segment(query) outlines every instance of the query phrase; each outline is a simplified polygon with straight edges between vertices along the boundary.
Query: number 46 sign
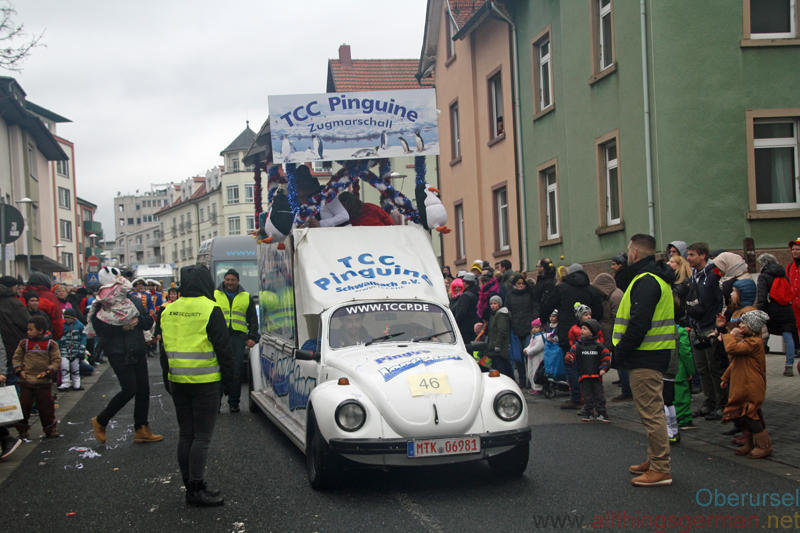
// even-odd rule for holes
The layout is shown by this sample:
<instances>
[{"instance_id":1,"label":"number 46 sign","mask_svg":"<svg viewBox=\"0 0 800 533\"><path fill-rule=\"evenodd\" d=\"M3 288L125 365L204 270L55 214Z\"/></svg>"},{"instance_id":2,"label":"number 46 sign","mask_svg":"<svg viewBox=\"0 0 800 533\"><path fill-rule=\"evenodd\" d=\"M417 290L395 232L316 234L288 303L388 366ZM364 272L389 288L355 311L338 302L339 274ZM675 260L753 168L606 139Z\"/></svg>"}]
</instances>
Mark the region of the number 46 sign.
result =
<instances>
[{"instance_id":1,"label":"number 46 sign","mask_svg":"<svg viewBox=\"0 0 800 533\"><path fill-rule=\"evenodd\" d=\"M451 388L447 380L447 373L435 373L419 374L407 377L410 387L412 396L423 396L433 394L452 394Z\"/></svg>"}]
</instances>

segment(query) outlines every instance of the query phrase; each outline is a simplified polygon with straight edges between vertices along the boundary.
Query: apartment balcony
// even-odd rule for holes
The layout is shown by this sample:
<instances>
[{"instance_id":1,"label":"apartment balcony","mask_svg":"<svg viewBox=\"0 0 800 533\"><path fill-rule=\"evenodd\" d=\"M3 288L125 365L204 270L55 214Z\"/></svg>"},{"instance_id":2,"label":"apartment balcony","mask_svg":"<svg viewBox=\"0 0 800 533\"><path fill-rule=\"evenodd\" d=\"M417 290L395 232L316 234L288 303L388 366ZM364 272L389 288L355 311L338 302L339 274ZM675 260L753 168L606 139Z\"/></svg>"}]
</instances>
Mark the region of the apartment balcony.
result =
<instances>
[{"instance_id":1,"label":"apartment balcony","mask_svg":"<svg viewBox=\"0 0 800 533\"><path fill-rule=\"evenodd\" d=\"M143 252L145 246L141 243L135 243L130 245L129 246L129 252Z\"/></svg>"},{"instance_id":2,"label":"apartment balcony","mask_svg":"<svg viewBox=\"0 0 800 533\"><path fill-rule=\"evenodd\" d=\"M217 213L215 212L209 214L209 219L212 225L216 225L217 223Z\"/></svg>"},{"instance_id":3,"label":"apartment balcony","mask_svg":"<svg viewBox=\"0 0 800 533\"><path fill-rule=\"evenodd\" d=\"M153 238L155 239L150 239L146 240L146 247L148 248L152 248L159 247L161 242L160 238Z\"/></svg>"},{"instance_id":4,"label":"apartment balcony","mask_svg":"<svg viewBox=\"0 0 800 533\"><path fill-rule=\"evenodd\" d=\"M178 253L177 251L173 251L172 254L172 262L174 263L178 261Z\"/></svg>"},{"instance_id":5,"label":"apartment balcony","mask_svg":"<svg viewBox=\"0 0 800 533\"><path fill-rule=\"evenodd\" d=\"M192 228L192 223L191 221L187 221L185 225L186 233L191 232Z\"/></svg>"},{"instance_id":6,"label":"apartment balcony","mask_svg":"<svg viewBox=\"0 0 800 533\"><path fill-rule=\"evenodd\" d=\"M180 223L179 226L179 231L181 235L185 234L186 231L184 223Z\"/></svg>"},{"instance_id":7,"label":"apartment balcony","mask_svg":"<svg viewBox=\"0 0 800 533\"><path fill-rule=\"evenodd\" d=\"M98 238L102 238L103 228L102 230L102 225L99 221L89 220L84 220L83 223L83 229L86 234L92 234L92 233L96 234Z\"/></svg>"},{"instance_id":8,"label":"apartment balcony","mask_svg":"<svg viewBox=\"0 0 800 533\"><path fill-rule=\"evenodd\" d=\"M180 258L181 260L185 260L187 256L186 255L186 251L188 251L184 248L183 247L180 251Z\"/></svg>"},{"instance_id":9,"label":"apartment balcony","mask_svg":"<svg viewBox=\"0 0 800 533\"><path fill-rule=\"evenodd\" d=\"M189 247L191 248L187 248L187 258L189 258L190 259L194 257L193 252L193 248Z\"/></svg>"},{"instance_id":10,"label":"apartment balcony","mask_svg":"<svg viewBox=\"0 0 800 533\"><path fill-rule=\"evenodd\" d=\"M172 237L177 237L178 231L177 233L177 228L174 226L172 226L171 231Z\"/></svg>"}]
</instances>

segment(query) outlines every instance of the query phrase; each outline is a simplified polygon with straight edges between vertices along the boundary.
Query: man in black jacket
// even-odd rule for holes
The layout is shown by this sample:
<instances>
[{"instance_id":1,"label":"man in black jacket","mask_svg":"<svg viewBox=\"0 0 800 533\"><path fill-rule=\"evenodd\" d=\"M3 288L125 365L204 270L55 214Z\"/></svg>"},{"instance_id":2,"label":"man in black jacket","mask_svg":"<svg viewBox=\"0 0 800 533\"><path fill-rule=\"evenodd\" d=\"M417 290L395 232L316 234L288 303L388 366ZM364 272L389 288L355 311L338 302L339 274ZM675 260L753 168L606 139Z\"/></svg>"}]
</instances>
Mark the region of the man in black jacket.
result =
<instances>
[{"instance_id":1,"label":"man in black jacket","mask_svg":"<svg viewBox=\"0 0 800 533\"><path fill-rule=\"evenodd\" d=\"M587 304L592 312L592 318L599 321L603 318L603 311L602 298L596 288L591 285L588 275L584 272L582 266L576 263L569 267L568 274L559 285L555 286L540 308L540 318L543 323L548 320L554 309L558 309L559 314L558 333L559 345L565 355L571 347L569 343L569 329L578 322L575 312L575 303ZM571 398L560 406L564 409L579 409L581 405L581 398L576 365L569 365L565 368L571 391Z\"/></svg>"},{"instance_id":2,"label":"man in black jacket","mask_svg":"<svg viewBox=\"0 0 800 533\"><path fill-rule=\"evenodd\" d=\"M537 264L537 272L538 274L534 291L534 299L539 309L547 299L552 291L556 287L555 278L556 270L552 262L549 258L542 258ZM549 316L543 317L539 314L538 319L539 317L543 325L549 323Z\"/></svg>"},{"instance_id":3,"label":"man in black jacket","mask_svg":"<svg viewBox=\"0 0 800 533\"><path fill-rule=\"evenodd\" d=\"M655 240L651 235L637 234L632 237L628 247L629 270L633 276L620 304L614 327L615 357L618 365L629 370L630 384L641 421L647 432L648 460L641 464L630 467L630 472L639 476L632 480L633 485L644 486L670 485L672 481L670 470L669 441L662 397L663 391L663 373L667 370L672 350L675 346L674 304L671 287L675 279L674 271L662 261L655 261Z\"/></svg>"},{"instance_id":4,"label":"man in black jacket","mask_svg":"<svg viewBox=\"0 0 800 533\"><path fill-rule=\"evenodd\" d=\"M477 307L479 299L479 288L474 274L470 272L464 275L462 279L464 286L464 291L456 300L452 311L464 343L469 343L475 339L474 325L480 320L477 314Z\"/></svg>"},{"instance_id":5,"label":"man in black jacket","mask_svg":"<svg viewBox=\"0 0 800 533\"><path fill-rule=\"evenodd\" d=\"M720 277L714 271L714 263L709 258L709 248L706 243L698 242L687 246L687 261L694 270L690 286L689 295L696 286L700 309L687 300L687 313L690 319L690 339L697 372L700 376L703 393L705 397L703 405L693 413L693 417L704 417L710 421L721 420L728 398L728 390L721 388L721 378L724 370L716 358L717 342L707 337L715 328L716 316L723 311L723 295L720 285Z\"/></svg>"}]
</instances>

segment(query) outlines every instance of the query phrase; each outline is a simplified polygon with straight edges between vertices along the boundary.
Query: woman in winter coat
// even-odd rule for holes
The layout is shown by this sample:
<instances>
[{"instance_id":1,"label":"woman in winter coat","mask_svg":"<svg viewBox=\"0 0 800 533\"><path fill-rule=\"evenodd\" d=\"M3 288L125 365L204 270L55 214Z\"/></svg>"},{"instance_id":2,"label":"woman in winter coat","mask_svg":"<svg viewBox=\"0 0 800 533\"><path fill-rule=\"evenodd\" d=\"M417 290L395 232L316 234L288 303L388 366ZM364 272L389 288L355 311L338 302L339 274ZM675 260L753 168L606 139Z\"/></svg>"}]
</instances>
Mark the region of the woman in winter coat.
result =
<instances>
[{"instance_id":1,"label":"woman in winter coat","mask_svg":"<svg viewBox=\"0 0 800 533\"><path fill-rule=\"evenodd\" d=\"M482 275L479 279L480 284L479 297L477 308L477 313L484 323L488 323L491 317L491 312L489 304L491 296L500 296L500 291L498 279L488 275Z\"/></svg>"},{"instance_id":2,"label":"woman in winter coat","mask_svg":"<svg viewBox=\"0 0 800 533\"><path fill-rule=\"evenodd\" d=\"M748 269L747 265L743 258L737 254L729 252L723 252L714 259L714 264L721 278L721 287L726 306L729 305L734 283L739 280L749 278Z\"/></svg>"},{"instance_id":3,"label":"woman in winter coat","mask_svg":"<svg viewBox=\"0 0 800 533\"><path fill-rule=\"evenodd\" d=\"M492 358L492 368L495 369L514 380L513 366L509 356L509 352L511 329L511 317L508 309L502 306L502 298L498 295L493 295L490 300L490 319L488 327L488 338L486 348L486 354Z\"/></svg>"},{"instance_id":4,"label":"woman in winter coat","mask_svg":"<svg viewBox=\"0 0 800 533\"><path fill-rule=\"evenodd\" d=\"M601 328L605 347L613 352L613 329L614 323L620 303L624 294L616 285L614 278L609 273L602 273L597 276L592 284L598 291L602 299L603 311L603 318L599 321Z\"/></svg>"},{"instance_id":5,"label":"woman in winter coat","mask_svg":"<svg viewBox=\"0 0 800 533\"><path fill-rule=\"evenodd\" d=\"M538 315L539 307L536 302L533 289L526 281L522 275L517 274L511 278L511 288L505 295L505 306L511 314L511 333L519 341L513 346L518 346L520 351L519 356L520 362L516 362L517 369L520 377L520 388L526 388L526 358L521 351L530 343L530 324Z\"/></svg>"},{"instance_id":6,"label":"woman in winter coat","mask_svg":"<svg viewBox=\"0 0 800 533\"><path fill-rule=\"evenodd\" d=\"M54 293L60 305L62 313L67 309L73 309L76 313L76 319L85 325L86 323L86 319L80 308L80 303L74 294L70 294L64 285L59 285L54 288Z\"/></svg>"},{"instance_id":7,"label":"woman in winter coat","mask_svg":"<svg viewBox=\"0 0 800 533\"><path fill-rule=\"evenodd\" d=\"M686 311L686 302L690 287L692 272L691 268L686 260L680 255L672 255L667 263L675 272L676 280L673 286L673 294L679 301L679 305L675 312L675 320L677 324L684 328L689 327L689 320Z\"/></svg>"},{"instance_id":8,"label":"woman in winter coat","mask_svg":"<svg viewBox=\"0 0 800 533\"><path fill-rule=\"evenodd\" d=\"M761 272L757 282L757 289L756 308L769 316L766 326L770 334L782 335L786 348L786 358L784 376L793 377L793 366L795 350L800 343L794 315L791 304L782 305L771 299L769 295L773 285L778 278L784 278L788 281L784 268L779 265L776 258L772 254L765 253L758 257L758 262L761 266Z\"/></svg>"}]
</instances>

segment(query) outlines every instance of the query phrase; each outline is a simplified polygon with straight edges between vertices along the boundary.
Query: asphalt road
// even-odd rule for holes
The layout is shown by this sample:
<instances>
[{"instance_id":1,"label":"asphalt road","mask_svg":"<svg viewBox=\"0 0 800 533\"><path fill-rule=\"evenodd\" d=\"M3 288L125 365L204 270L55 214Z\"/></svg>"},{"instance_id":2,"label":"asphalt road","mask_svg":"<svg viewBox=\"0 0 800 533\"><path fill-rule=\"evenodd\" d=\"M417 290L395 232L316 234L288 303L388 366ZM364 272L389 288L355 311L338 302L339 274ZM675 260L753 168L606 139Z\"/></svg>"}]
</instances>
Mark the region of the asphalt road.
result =
<instances>
[{"instance_id":1,"label":"asphalt road","mask_svg":"<svg viewBox=\"0 0 800 533\"><path fill-rule=\"evenodd\" d=\"M225 493L225 507L207 509L187 508L175 454L178 433L171 400L164 389L156 360L151 360L151 428L166 437L161 443L135 444L133 438L132 402L111 422L107 447L92 438L90 420L119 388L112 371L107 371L60 423L61 439L23 444L36 447L0 487L4 524L16 531L58 532L167 531L218 532L459 531L576 531L601 525L596 516L624 512L634 519L649 516L676 516L660 528L617 525L618 530L689 531L711 528L705 520L699 528L694 516L757 515L761 527L768 527L768 515L793 517L797 506L702 506L697 503L698 491L703 504L715 493L792 493L800 488L800 472L789 466L780 475L753 468L751 459L712 456L679 444L672 449L674 485L666 488L633 488L627 466L647 459L644 434L615 424L583 423L571 412L558 410L557 400L530 400L533 435L530 465L522 479L497 479L485 463L396 470L357 470L348 472L337 489L319 493L310 488L306 477L305 456L262 414L228 413L226 407L219 417L209 458L207 482Z\"/></svg>"}]
</instances>

